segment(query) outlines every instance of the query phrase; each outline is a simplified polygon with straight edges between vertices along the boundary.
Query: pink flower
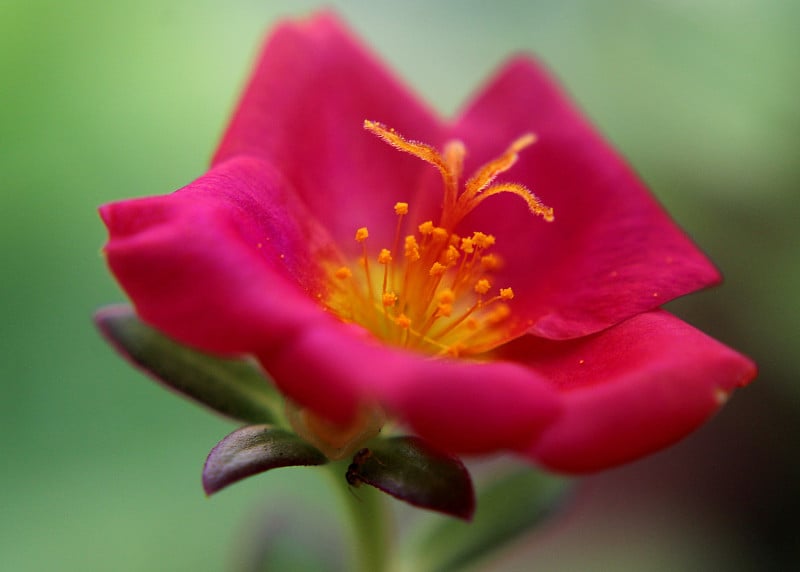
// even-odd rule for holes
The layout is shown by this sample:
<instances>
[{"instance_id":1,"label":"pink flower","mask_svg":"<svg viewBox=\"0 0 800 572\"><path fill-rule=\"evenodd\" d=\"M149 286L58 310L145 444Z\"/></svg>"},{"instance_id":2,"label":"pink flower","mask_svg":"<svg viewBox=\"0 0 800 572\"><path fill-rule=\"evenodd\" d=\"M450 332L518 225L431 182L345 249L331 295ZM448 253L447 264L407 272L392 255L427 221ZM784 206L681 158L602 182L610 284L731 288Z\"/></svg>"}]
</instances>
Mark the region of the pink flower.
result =
<instances>
[{"instance_id":1,"label":"pink flower","mask_svg":"<svg viewBox=\"0 0 800 572\"><path fill-rule=\"evenodd\" d=\"M755 366L746 358L658 308L666 301L719 282L719 273L676 226L611 147L599 137L540 66L524 56L511 59L453 122L444 122L414 97L328 14L281 24L271 36L207 174L171 195L116 202L100 208L111 237L105 249L109 265L143 319L179 341L210 353L255 355L281 391L293 401L298 427L324 441L328 433L361 435L365 425L380 425L384 413L438 446L455 453L516 452L559 471L585 472L628 461L673 443L703 423L735 389L754 378Z\"/></svg>"}]
</instances>

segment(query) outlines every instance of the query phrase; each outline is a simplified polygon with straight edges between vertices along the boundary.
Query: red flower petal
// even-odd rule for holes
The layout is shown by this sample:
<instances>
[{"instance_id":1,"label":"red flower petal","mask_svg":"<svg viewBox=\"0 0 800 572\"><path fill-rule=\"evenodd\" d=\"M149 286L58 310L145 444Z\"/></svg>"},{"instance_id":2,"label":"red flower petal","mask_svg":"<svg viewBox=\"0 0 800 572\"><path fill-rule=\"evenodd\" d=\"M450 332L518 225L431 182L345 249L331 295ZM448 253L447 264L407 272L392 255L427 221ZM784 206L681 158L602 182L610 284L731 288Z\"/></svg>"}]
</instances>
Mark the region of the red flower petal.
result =
<instances>
[{"instance_id":1,"label":"red flower petal","mask_svg":"<svg viewBox=\"0 0 800 572\"><path fill-rule=\"evenodd\" d=\"M751 361L666 312L654 311L637 316L603 332L577 340L555 342L529 336L516 340L502 349L503 357L525 364L550 381L561 392L564 412L549 429L525 449L525 453L551 468L572 473L596 470L625 462L670 445L695 429L717 410L731 391L748 383L757 374Z\"/></svg>"},{"instance_id":2,"label":"red flower petal","mask_svg":"<svg viewBox=\"0 0 800 572\"><path fill-rule=\"evenodd\" d=\"M103 206L100 213L109 230L109 241L105 249L108 263L143 319L172 337L207 351L227 353L254 352L320 320L330 319L297 283L311 290L318 280L318 266L312 259L331 244L323 229L316 224L296 198L285 180L264 161L245 157L219 164L198 180L172 195L119 202Z\"/></svg>"},{"instance_id":3,"label":"red flower petal","mask_svg":"<svg viewBox=\"0 0 800 572\"><path fill-rule=\"evenodd\" d=\"M539 136L536 144L522 153L519 161L505 178L525 184L554 210L555 222L548 224L533 218L517 197L502 195L488 199L465 222L464 226L497 234L497 250L508 262L497 278L497 284L510 284L518 295L514 301L514 313L530 320L530 333L553 339L565 339L593 333L632 316L657 307L674 298L718 282L720 278L716 270L666 214L613 149L598 136L543 69L527 58L516 58L504 68L459 120L453 133L465 142L472 156L467 171L496 154L500 145L530 131Z\"/></svg>"},{"instance_id":4,"label":"red flower petal","mask_svg":"<svg viewBox=\"0 0 800 572\"><path fill-rule=\"evenodd\" d=\"M420 174L429 172L430 167L411 157L398 157L398 153L364 131L364 119L379 120L426 142L440 143L443 138L443 128L438 118L404 87L328 13L300 22L286 22L276 28L267 42L237 110L214 159L215 163L237 155L245 154L268 158L294 186L301 200L305 201L312 213L325 223L332 236L341 244L351 245L355 229L368 224L375 244L390 243L396 220L392 207L396 201L410 202L415 209L412 193L418 192Z\"/></svg>"},{"instance_id":5,"label":"red flower petal","mask_svg":"<svg viewBox=\"0 0 800 572\"><path fill-rule=\"evenodd\" d=\"M381 344L359 327L336 323L307 329L271 354L261 356L262 362L284 392L291 398L327 416L343 418L345 404L353 401L378 402L401 420L410 424L417 433L441 448L458 453L484 453L522 447L532 441L557 415L560 407L557 394L544 378L530 370L511 363L496 362L476 363L432 358Z\"/></svg>"}]
</instances>

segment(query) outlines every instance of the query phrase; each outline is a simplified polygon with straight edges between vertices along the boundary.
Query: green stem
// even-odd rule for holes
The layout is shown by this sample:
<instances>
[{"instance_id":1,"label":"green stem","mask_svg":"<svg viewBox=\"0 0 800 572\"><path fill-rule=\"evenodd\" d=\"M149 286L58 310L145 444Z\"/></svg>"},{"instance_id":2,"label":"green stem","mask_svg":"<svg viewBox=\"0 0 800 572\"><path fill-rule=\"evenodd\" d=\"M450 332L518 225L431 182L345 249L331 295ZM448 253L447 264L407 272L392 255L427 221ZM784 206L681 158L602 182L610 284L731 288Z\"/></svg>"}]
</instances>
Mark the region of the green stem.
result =
<instances>
[{"instance_id":1,"label":"green stem","mask_svg":"<svg viewBox=\"0 0 800 572\"><path fill-rule=\"evenodd\" d=\"M341 502L349 513L352 526L351 530L355 541L356 553L360 572L388 572L390 568L390 538L389 521L385 500L382 493L368 486L360 487L356 489L350 487L345 480L346 464L342 462L327 464L328 474L333 477L333 485L340 494Z\"/></svg>"}]
</instances>

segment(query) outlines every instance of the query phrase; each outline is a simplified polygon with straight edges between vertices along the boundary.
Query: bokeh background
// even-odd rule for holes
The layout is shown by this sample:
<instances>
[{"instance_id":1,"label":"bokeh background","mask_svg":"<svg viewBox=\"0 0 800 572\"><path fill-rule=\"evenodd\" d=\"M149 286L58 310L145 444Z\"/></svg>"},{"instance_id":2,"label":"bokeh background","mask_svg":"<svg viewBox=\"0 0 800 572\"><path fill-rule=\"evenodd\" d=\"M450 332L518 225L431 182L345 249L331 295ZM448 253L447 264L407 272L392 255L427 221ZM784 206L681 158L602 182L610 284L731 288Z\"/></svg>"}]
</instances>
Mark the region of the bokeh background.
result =
<instances>
[{"instance_id":1,"label":"bokeh background","mask_svg":"<svg viewBox=\"0 0 800 572\"><path fill-rule=\"evenodd\" d=\"M337 506L324 482L311 470L287 469L249 480L210 500L202 494L198 475L207 450L232 428L228 423L163 391L114 355L93 330L89 317L97 306L123 300L99 253L105 237L95 206L116 199L172 191L202 174L266 30L280 17L304 15L321 4L313 1L197 0L86 1L0 0L0 570L53 570L241 570L271 514L299 515L309 523L302 533L315 542L336 542L313 533L314 523L337 523ZM682 444L644 461L583 480L568 510L545 530L514 543L489 570L788 570L800 567L800 455L799 305L800 285L800 108L797 104L800 4L791 0L558 0L521 2L328 1L416 91L448 117L510 52L533 51L549 64L599 127L623 152L668 209L724 270L725 286L672 303L672 311L756 359L762 372L757 382L737 394L718 416Z\"/></svg>"}]
</instances>

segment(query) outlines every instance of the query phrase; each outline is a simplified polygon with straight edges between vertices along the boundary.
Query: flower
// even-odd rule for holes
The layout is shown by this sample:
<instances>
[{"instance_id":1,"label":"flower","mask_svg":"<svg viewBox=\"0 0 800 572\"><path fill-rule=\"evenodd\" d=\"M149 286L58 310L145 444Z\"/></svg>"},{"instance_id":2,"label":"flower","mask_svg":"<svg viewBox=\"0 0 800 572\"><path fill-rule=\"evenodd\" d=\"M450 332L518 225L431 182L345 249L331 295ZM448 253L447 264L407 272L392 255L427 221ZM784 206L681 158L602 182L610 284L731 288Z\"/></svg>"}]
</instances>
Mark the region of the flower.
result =
<instances>
[{"instance_id":1,"label":"flower","mask_svg":"<svg viewBox=\"0 0 800 572\"><path fill-rule=\"evenodd\" d=\"M510 450L558 471L585 472L629 461L675 442L705 421L735 388L752 380L756 367L746 358L662 310L661 303L719 282L719 274L655 201L620 158L589 125L539 64L524 56L510 60L452 123L440 120L349 35L334 16L324 13L303 21L281 23L269 39L207 174L170 195L115 202L99 209L110 234L104 251L111 269L144 320L184 344L219 355L253 354L289 400L301 434L336 441L338 435L373 435L362 426L388 415L435 445L455 453L476 454ZM333 441L332 449L358 446Z\"/></svg>"}]
</instances>

